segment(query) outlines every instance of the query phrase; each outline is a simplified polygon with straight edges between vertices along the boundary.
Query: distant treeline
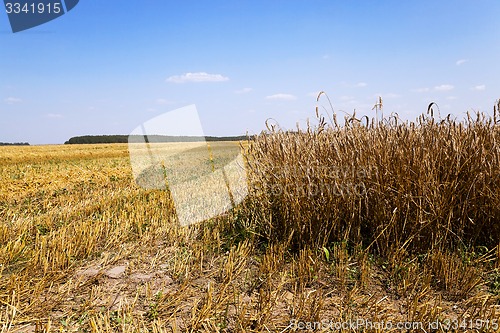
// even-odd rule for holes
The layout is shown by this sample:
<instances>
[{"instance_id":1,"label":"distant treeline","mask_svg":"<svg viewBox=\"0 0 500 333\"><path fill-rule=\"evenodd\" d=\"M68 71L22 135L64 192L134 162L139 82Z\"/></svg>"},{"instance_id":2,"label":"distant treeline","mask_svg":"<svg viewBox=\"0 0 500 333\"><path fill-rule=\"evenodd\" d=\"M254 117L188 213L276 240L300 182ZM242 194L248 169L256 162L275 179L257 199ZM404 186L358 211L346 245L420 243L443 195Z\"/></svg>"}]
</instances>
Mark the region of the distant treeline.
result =
<instances>
[{"instance_id":1,"label":"distant treeline","mask_svg":"<svg viewBox=\"0 0 500 333\"><path fill-rule=\"evenodd\" d=\"M223 137L205 136L207 137L199 136L175 136L153 135L141 136L143 135L99 135L97 136L79 136L70 138L65 144L97 144L122 143L135 142L139 143L144 141L151 142L188 142L211 141L238 141L252 139L252 137L244 136L229 136Z\"/></svg>"},{"instance_id":2,"label":"distant treeline","mask_svg":"<svg viewBox=\"0 0 500 333\"><path fill-rule=\"evenodd\" d=\"M11 143L0 142L0 146L28 146L31 145L27 142Z\"/></svg>"}]
</instances>

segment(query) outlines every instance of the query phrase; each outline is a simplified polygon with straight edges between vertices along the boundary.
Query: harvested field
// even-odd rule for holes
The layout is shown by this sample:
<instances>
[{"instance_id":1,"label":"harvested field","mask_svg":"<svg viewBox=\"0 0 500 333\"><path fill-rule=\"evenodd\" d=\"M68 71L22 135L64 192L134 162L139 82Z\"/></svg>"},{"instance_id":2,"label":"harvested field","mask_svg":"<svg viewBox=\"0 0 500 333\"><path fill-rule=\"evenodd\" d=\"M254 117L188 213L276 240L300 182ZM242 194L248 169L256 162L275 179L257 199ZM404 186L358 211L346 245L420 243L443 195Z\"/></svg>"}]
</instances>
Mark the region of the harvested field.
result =
<instances>
[{"instance_id":1,"label":"harvested field","mask_svg":"<svg viewBox=\"0 0 500 333\"><path fill-rule=\"evenodd\" d=\"M295 133L271 127L251 142L210 143L211 148L189 150L200 164L187 164L179 157L179 168L191 175L221 168L239 152L244 154L247 173L248 196L231 210L207 221L183 227L179 225L171 192L165 189L144 189L135 183L129 156L129 147L125 144L0 147L0 327L3 332L283 332L309 329L360 332L424 331L443 331L454 327L496 332L500 313L500 134L496 116L474 114L464 121L435 118L426 113L415 123L402 122L395 117L366 125L352 117L342 128L318 115L319 125Z\"/></svg>"}]
</instances>

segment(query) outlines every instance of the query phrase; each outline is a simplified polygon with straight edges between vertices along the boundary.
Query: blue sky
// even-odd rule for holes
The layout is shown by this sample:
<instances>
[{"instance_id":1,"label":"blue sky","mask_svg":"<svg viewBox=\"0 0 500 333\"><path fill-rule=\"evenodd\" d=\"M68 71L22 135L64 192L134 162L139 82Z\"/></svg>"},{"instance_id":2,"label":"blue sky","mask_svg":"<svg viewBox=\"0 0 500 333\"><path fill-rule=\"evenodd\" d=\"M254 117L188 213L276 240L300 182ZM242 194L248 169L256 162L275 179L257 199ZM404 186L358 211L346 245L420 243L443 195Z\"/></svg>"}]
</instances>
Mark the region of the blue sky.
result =
<instances>
[{"instance_id":1,"label":"blue sky","mask_svg":"<svg viewBox=\"0 0 500 333\"><path fill-rule=\"evenodd\" d=\"M127 134L140 124L166 112L192 104L196 105L206 135L236 135L261 132L267 118L275 118L283 128L294 128L297 122L304 124L307 118L313 118L317 92L327 91L335 110L372 116L377 96L383 96L385 115L396 111L403 119L414 120L434 100L443 114L451 113L460 118L468 111L477 110L492 113L493 104L500 96L500 19L500 4L497 0L389 1L338 1L300 0L246 1L82 0L73 10L59 18L36 28L12 34L6 12L0 13L0 142L29 142L33 144L61 143L76 135Z\"/></svg>"}]
</instances>

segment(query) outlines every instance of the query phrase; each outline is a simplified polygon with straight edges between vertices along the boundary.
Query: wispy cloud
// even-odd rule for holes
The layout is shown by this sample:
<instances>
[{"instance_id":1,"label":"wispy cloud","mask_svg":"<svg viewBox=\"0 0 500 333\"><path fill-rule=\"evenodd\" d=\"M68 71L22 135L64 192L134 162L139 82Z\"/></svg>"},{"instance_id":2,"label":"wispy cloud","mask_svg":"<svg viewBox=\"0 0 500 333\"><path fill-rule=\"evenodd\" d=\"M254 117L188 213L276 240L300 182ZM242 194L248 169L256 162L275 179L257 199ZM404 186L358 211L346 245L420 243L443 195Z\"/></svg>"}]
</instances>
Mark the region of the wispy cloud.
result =
<instances>
[{"instance_id":1,"label":"wispy cloud","mask_svg":"<svg viewBox=\"0 0 500 333\"><path fill-rule=\"evenodd\" d=\"M237 90L233 93L240 94L245 94L250 92L254 90L251 88L242 88L244 89Z\"/></svg>"},{"instance_id":2,"label":"wispy cloud","mask_svg":"<svg viewBox=\"0 0 500 333\"><path fill-rule=\"evenodd\" d=\"M181 75L177 75L171 76L166 79L167 82L179 83L194 82L220 82L227 81L230 79L220 74L211 74L204 72L197 72L195 73L186 73Z\"/></svg>"},{"instance_id":3,"label":"wispy cloud","mask_svg":"<svg viewBox=\"0 0 500 333\"><path fill-rule=\"evenodd\" d=\"M330 55L326 54L321 57L323 58L321 59L326 60L330 59Z\"/></svg>"},{"instance_id":4,"label":"wispy cloud","mask_svg":"<svg viewBox=\"0 0 500 333\"><path fill-rule=\"evenodd\" d=\"M434 90L439 91L450 91L454 89L454 86L449 84L444 84L434 87Z\"/></svg>"},{"instance_id":5,"label":"wispy cloud","mask_svg":"<svg viewBox=\"0 0 500 333\"><path fill-rule=\"evenodd\" d=\"M484 91L486 89L486 85L482 84L484 85L478 85L473 87L472 90L477 91Z\"/></svg>"},{"instance_id":6,"label":"wispy cloud","mask_svg":"<svg viewBox=\"0 0 500 333\"><path fill-rule=\"evenodd\" d=\"M448 100L455 100L458 98L455 96L449 96L445 98Z\"/></svg>"},{"instance_id":7,"label":"wispy cloud","mask_svg":"<svg viewBox=\"0 0 500 333\"><path fill-rule=\"evenodd\" d=\"M159 98L155 100L155 103L158 105L168 105L174 103L172 102L162 98Z\"/></svg>"},{"instance_id":8,"label":"wispy cloud","mask_svg":"<svg viewBox=\"0 0 500 333\"><path fill-rule=\"evenodd\" d=\"M22 99L14 97L9 97L4 100L7 104L11 105L15 104L23 102L22 101Z\"/></svg>"},{"instance_id":9,"label":"wispy cloud","mask_svg":"<svg viewBox=\"0 0 500 333\"><path fill-rule=\"evenodd\" d=\"M459 59L461 60L457 60L456 63L457 66L460 66L469 61L466 59Z\"/></svg>"},{"instance_id":10,"label":"wispy cloud","mask_svg":"<svg viewBox=\"0 0 500 333\"><path fill-rule=\"evenodd\" d=\"M54 119L58 118L62 118L64 116L61 114L53 113L49 113L45 115L47 116L45 117Z\"/></svg>"},{"instance_id":11,"label":"wispy cloud","mask_svg":"<svg viewBox=\"0 0 500 333\"><path fill-rule=\"evenodd\" d=\"M429 92L430 90L429 88L425 87L421 88L418 88L410 90L413 92L421 93L425 92Z\"/></svg>"},{"instance_id":12,"label":"wispy cloud","mask_svg":"<svg viewBox=\"0 0 500 333\"><path fill-rule=\"evenodd\" d=\"M297 97L291 94L279 93L280 94L269 95L271 96L266 96L266 99L269 100L284 100L289 101L298 99L297 98Z\"/></svg>"}]
</instances>

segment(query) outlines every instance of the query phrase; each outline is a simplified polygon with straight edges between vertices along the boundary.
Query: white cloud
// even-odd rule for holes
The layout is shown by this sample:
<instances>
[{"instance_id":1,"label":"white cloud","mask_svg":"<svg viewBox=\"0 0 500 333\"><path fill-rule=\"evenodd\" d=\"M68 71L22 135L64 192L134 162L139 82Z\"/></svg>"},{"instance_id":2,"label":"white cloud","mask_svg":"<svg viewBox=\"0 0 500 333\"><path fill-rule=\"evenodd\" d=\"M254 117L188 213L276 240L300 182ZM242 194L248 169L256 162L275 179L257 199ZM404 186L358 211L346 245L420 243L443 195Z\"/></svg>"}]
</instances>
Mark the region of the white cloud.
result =
<instances>
[{"instance_id":1,"label":"white cloud","mask_svg":"<svg viewBox=\"0 0 500 333\"><path fill-rule=\"evenodd\" d=\"M368 86L369 85L365 82L351 83L343 81L344 82L341 82L342 85L349 88L363 88Z\"/></svg>"},{"instance_id":2,"label":"white cloud","mask_svg":"<svg viewBox=\"0 0 500 333\"><path fill-rule=\"evenodd\" d=\"M22 101L22 99L14 97L9 97L4 100L7 104L12 105L17 103L21 103Z\"/></svg>"},{"instance_id":3,"label":"white cloud","mask_svg":"<svg viewBox=\"0 0 500 333\"><path fill-rule=\"evenodd\" d=\"M155 100L155 103L159 105L165 105L172 104L172 102L162 98L159 98Z\"/></svg>"},{"instance_id":4,"label":"white cloud","mask_svg":"<svg viewBox=\"0 0 500 333\"><path fill-rule=\"evenodd\" d=\"M412 89L413 92L421 93L425 92L429 92L430 90L429 88L426 87L422 88Z\"/></svg>"},{"instance_id":5,"label":"white cloud","mask_svg":"<svg viewBox=\"0 0 500 333\"><path fill-rule=\"evenodd\" d=\"M242 88L244 89L237 90L233 93L240 94L245 94L250 92L254 90L251 88Z\"/></svg>"},{"instance_id":6,"label":"white cloud","mask_svg":"<svg viewBox=\"0 0 500 333\"><path fill-rule=\"evenodd\" d=\"M220 74L211 74L204 72L197 72L195 73L186 73L181 75L177 75L171 76L165 80L168 82L178 83L193 82L218 82L227 81L230 79Z\"/></svg>"},{"instance_id":7,"label":"white cloud","mask_svg":"<svg viewBox=\"0 0 500 333\"><path fill-rule=\"evenodd\" d=\"M46 117L55 119L56 118L62 118L63 116L63 115L55 113L50 113L46 115Z\"/></svg>"},{"instance_id":8,"label":"white cloud","mask_svg":"<svg viewBox=\"0 0 500 333\"><path fill-rule=\"evenodd\" d=\"M297 98L296 96L290 94L278 93L280 94L269 95L271 96L266 96L266 99L271 100L285 100L289 101L298 99Z\"/></svg>"},{"instance_id":9,"label":"white cloud","mask_svg":"<svg viewBox=\"0 0 500 333\"><path fill-rule=\"evenodd\" d=\"M469 61L466 59L461 59L456 61L456 65L459 66Z\"/></svg>"},{"instance_id":10,"label":"white cloud","mask_svg":"<svg viewBox=\"0 0 500 333\"><path fill-rule=\"evenodd\" d=\"M434 90L439 91L450 91L454 89L454 86L449 84L444 84L434 87Z\"/></svg>"},{"instance_id":11,"label":"white cloud","mask_svg":"<svg viewBox=\"0 0 500 333\"><path fill-rule=\"evenodd\" d=\"M455 96L449 96L445 98L448 100L455 100L458 98Z\"/></svg>"},{"instance_id":12,"label":"white cloud","mask_svg":"<svg viewBox=\"0 0 500 333\"><path fill-rule=\"evenodd\" d=\"M327 54L326 54L322 56L322 59L326 60L330 59L330 56Z\"/></svg>"},{"instance_id":13,"label":"white cloud","mask_svg":"<svg viewBox=\"0 0 500 333\"><path fill-rule=\"evenodd\" d=\"M478 85L472 88L472 90L477 91L484 91L486 89L486 85L482 84L484 85Z\"/></svg>"}]
</instances>

